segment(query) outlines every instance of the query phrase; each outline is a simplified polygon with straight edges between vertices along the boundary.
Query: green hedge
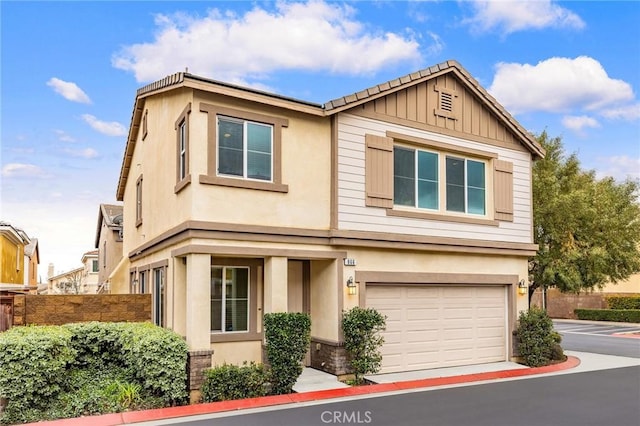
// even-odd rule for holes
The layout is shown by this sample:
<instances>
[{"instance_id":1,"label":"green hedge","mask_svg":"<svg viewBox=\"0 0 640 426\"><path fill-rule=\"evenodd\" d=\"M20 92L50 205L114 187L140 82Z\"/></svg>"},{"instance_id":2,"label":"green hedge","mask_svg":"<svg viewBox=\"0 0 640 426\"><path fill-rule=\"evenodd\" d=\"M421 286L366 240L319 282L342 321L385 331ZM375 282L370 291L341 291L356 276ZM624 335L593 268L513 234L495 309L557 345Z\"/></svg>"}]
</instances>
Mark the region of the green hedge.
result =
<instances>
[{"instance_id":1,"label":"green hedge","mask_svg":"<svg viewBox=\"0 0 640 426\"><path fill-rule=\"evenodd\" d=\"M0 334L0 397L6 398L13 407L18 411L33 407L39 408L45 406L50 398L58 394L64 387L67 367L73 362L76 354L71 345L72 334L69 330L56 326L30 326L26 327L14 327Z\"/></svg>"},{"instance_id":2,"label":"green hedge","mask_svg":"<svg viewBox=\"0 0 640 426\"><path fill-rule=\"evenodd\" d=\"M173 332L148 323L110 323L88 322L58 326L43 326L15 327L0 334L0 397L8 399L8 404L0 420L4 423L15 423L115 412L136 407L149 408L183 403L187 401L186 370L188 348L183 339Z\"/></svg>"},{"instance_id":3,"label":"green hedge","mask_svg":"<svg viewBox=\"0 0 640 426\"><path fill-rule=\"evenodd\" d=\"M574 312L579 320L585 320L604 321L621 322L640 323L640 309L575 309Z\"/></svg>"},{"instance_id":4,"label":"green hedge","mask_svg":"<svg viewBox=\"0 0 640 426\"><path fill-rule=\"evenodd\" d=\"M252 363L239 366L226 364L205 371L205 377L201 391L203 402L212 402L266 396L269 392L269 374L262 364L258 364Z\"/></svg>"},{"instance_id":5,"label":"green hedge","mask_svg":"<svg viewBox=\"0 0 640 426\"><path fill-rule=\"evenodd\" d=\"M640 296L611 296L606 298L608 305L609 309L622 310L627 310L629 309L636 310L640 309Z\"/></svg>"},{"instance_id":6,"label":"green hedge","mask_svg":"<svg viewBox=\"0 0 640 426\"><path fill-rule=\"evenodd\" d=\"M271 374L272 394L290 394L294 385L303 370L302 362L310 344L310 333L311 321L309 315L305 313L269 313L264 315L264 325L267 357L270 365Z\"/></svg>"}]
</instances>

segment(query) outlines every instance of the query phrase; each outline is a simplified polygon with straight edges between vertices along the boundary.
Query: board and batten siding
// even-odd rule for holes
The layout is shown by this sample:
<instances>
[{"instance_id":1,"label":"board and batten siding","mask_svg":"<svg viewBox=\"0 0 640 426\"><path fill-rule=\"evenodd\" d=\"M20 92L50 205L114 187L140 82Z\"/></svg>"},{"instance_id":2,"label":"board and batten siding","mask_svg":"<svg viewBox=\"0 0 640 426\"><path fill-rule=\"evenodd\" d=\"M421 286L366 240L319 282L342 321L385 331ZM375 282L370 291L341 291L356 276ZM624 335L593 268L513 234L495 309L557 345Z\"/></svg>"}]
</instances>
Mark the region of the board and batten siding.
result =
<instances>
[{"instance_id":1,"label":"board and batten siding","mask_svg":"<svg viewBox=\"0 0 640 426\"><path fill-rule=\"evenodd\" d=\"M487 145L480 143L353 115L344 113L338 117L338 229L343 230L408 234L420 236L446 237L524 243L532 243L531 166L531 156L528 152ZM369 207L365 205L365 134L385 136L387 131L462 147L464 149L488 151L497 154L496 171L487 170L490 178L494 173L499 180L501 173L512 174L512 202L497 206L496 219L501 219L497 226L456 222L388 216L385 208ZM488 210L493 208L493 197L488 197L491 203L486 206ZM490 181L487 189L492 191L494 184Z\"/></svg>"}]
</instances>

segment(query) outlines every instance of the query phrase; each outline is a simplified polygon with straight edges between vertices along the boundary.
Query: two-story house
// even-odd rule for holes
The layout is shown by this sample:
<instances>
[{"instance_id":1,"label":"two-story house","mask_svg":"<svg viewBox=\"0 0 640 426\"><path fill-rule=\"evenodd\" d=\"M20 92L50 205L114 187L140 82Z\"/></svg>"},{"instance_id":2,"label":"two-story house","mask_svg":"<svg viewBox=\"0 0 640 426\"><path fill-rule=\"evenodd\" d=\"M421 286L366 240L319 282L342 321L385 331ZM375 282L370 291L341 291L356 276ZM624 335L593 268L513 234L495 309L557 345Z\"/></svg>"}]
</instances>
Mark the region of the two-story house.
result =
<instances>
[{"instance_id":1,"label":"two-story house","mask_svg":"<svg viewBox=\"0 0 640 426\"><path fill-rule=\"evenodd\" d=\"M122 222L123 218L121 205L105 204L100 204L99 208L95 242L95 247L98 251L98 267L99 269L97 281L98 284L97 293L108 293L110 290L110 284L113 278L112 275L122 260L122 235L123 237Z\"/></svg>"},{"instance_id":2,"label":"two-story house","mask_svg":"<svg viewBox=\"0 0 640 426\"><path fill-rule=\"evenodd\" d=\"M528 257L535 254L532 232L531 163L545 153L533 137L455 61L449 61L320 105L211 80L181 72L144 87L137 92L117 190L117 200L124 202L124 253L130 263L130 281L121 291L139 291L141 284L152 293L154 320L184 336L194 354L213 350L212 363L262 361L263 313L287 311L309 312L312 323L311 366L336 374L345 373L345 357L340 322L342 311L355 306L374 307L388 317L381 372L391 372L502 361L513 357L512 333L518 312L527 308L526 287Z\"/></svg>"},{"instance_id":3,"label":"two-story house","mask_svg":"<svg viewBox=\"0 0 640 426\"><path fill-rule=\"evenodd\" d=\"M99 263L98 257L99 253L97 249L83 253L81 260L82 266L62 273L54 273L54 265L49 263L48 272L48 286L46 294L93 294L97 293L98 287Z\"/></svg>"}]
</instances>

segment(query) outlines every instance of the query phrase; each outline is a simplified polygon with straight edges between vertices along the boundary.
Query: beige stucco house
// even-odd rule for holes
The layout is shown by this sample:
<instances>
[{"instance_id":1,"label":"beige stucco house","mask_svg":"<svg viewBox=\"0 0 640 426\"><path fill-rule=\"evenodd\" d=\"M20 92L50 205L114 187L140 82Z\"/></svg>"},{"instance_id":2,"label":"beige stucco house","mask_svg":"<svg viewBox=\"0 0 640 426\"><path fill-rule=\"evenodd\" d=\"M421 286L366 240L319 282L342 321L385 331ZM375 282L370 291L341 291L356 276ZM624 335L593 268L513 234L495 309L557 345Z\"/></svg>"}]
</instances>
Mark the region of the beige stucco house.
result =
<instances>
[{"instance_id":1,"label":"beige stucco house","mask_svg":"<svg viewBox=\"0 0 640 426\"><path fill-rule=\"evenodd\" d=\"M81 258L82 266L62 273L54 273L54 264L49 264L48 271L48 275L47 290L40 293L47 294L96 294L98 289L98 277L99 271L98 250L91 250L83 254Z\"/></svg>"},{"instance_id":2,"label":"beige stucco house","mask_svg":"<svg viewBox=\"0 0 640 426\"><path fill-rule=\"evenodd\" d=\"M262 361L263 313L286 311L309 312L312 322L309 364L338 375L346 371L340 320L342 311L355 306L374 307L387 316L382 371L391 372L509 360L513 355L512 333L518 312L527 308L527 295L518 292L518 283L527 279L527 259L537 251L532 237L531 162L545 154L534 138L455 61L449 61L320 105L202 78L181 72L143 87L137 92L117 190L117 201L124 201L123 251L129 262L129 281L112 287L112 292L152 292L154 321L183 335L193 353L211 357L212 364Z\"/></svg>"},{"instance_id":3,"label":"beige stucco house","mask_svg":"<svg viewBox=\"0 0 640 426\"><path fill-rule=\"evenodd\" d=\"M95 242L95 247L98 251L98 266L99 270L97 280L97 293L110 293L110 286L114 273L123 263L122 243L123 231L122 227L123 213L123 209L122 205L107 204L100 204L98 214Z\"/></svg>"}]
</instances>

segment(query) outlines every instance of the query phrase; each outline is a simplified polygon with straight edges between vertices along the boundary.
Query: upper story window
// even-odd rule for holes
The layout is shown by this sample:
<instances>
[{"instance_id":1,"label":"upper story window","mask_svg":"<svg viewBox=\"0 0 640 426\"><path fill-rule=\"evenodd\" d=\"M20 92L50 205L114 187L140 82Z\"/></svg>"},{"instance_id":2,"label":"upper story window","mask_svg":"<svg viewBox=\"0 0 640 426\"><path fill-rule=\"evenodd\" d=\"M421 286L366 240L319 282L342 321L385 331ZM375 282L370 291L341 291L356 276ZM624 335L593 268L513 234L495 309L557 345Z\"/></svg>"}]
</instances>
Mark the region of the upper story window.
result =
<instances>
[{"instance_id":1,"label":"upper story window","mask_svg":"<svg viewBox=\"0 0 640 426\"><path fill-rule=\"evenodd\" d=\"M99 272L99 263L97 259L93 259L91 262L91 271L92 273L96 273Z\"/></svg>"},{"instance_id":2,"label":"upper story window","mask_svg":"<svg viewBox=\"0 0 640 426\"><path fill-rule=\"evenodd\" d=\"M385 208L388 216L448 221L497 226L500 221L514 221L513 162L499 159L495 153L474 148L456 145L388 131L385 136L365 134L365 206Z\"/></svg>"},{"instance_id":3,"label":"upper story window","mask_svg":"<svg viewBox=\"0 0 640 426\"><path fill-rule=\"evenodd\" d=\"M174 193L178 192L190 183L191 179L189 161L189 117L191 110L191 103L188 103L175 123L176 135L176 184L174 188Z\"/></svg>"},{"instance_id":4,"label":"upper story window","mask_svg":"<svg viewBox=\"0 0 640 426\"><path fill-rule=\"evenodd\" d=\"M440 193L445 192L444 208L449 212L464 213L478 215L486 215L486 183L485 162L457 156L444 155L434 152L399 146L395 146L393 151L394 155L394 205L414 207L436 211L440 210ZM443 157L445 173L440 173L441 168L440 163Z\"/></svg>"},{"instance_id":5,"label":"upper story window","mask_svg":"<svg viewBox=\"0 0 640 426\"><path fill-rule=\"evenodd\" d=\"M255 122L227 117L218 117L218 175L223 175L268 181L272 181L272 166L273 126Z\"/></svg>"},{"instance_id":6,"label":"upper story window","mask_svg":"<svg viewBox=\"0 0 640 426\"><path fill-rule=\"evenodd\" d=\"M142 223L142 187L143 179L142 174L138 179L136 183L136 226L140 226Z\"/></svg>"},{"instance_id":7,"label":"upper story window","mask_svg":"<svg viewBox=\"0 0 640 426\"><path fill-rule=\"evenodd\" d=\"M205 184L286 193L289 185L282 183L282 129L288 127L288 119L247 111L239 110L201 102L200 111L208 113L207 175L199 175L199 182Z\"/></svg>"}]
</instances>

